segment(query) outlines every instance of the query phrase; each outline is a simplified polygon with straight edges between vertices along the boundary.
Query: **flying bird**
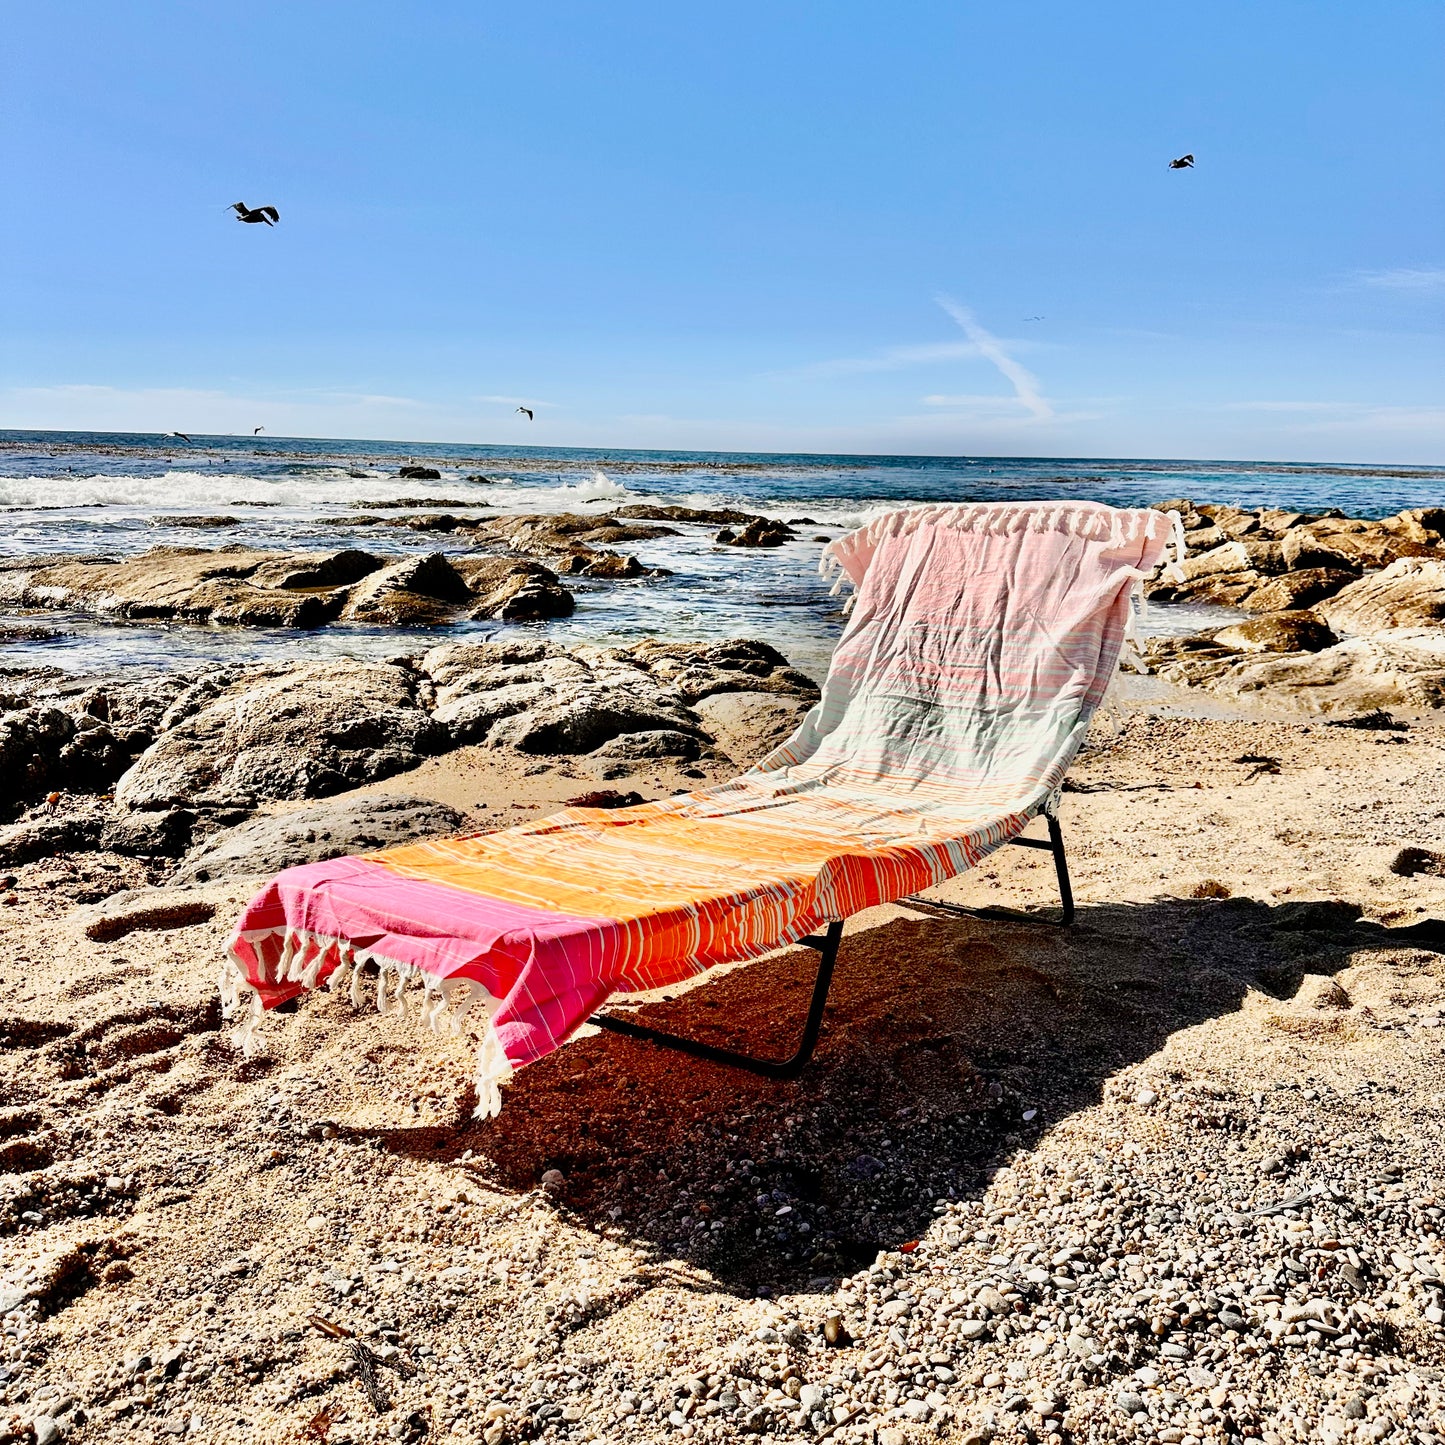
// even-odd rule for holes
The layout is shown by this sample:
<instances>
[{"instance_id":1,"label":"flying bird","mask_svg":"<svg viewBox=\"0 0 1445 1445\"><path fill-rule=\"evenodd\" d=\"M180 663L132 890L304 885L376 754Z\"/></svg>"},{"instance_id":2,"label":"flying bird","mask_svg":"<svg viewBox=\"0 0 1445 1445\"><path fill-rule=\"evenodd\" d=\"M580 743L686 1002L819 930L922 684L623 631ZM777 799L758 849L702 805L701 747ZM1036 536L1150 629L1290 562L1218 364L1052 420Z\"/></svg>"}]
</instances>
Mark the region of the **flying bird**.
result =
<instances>
[{"instance_id":1,"label":"flying bird","mask_svg":"<svg viewBox=\"0 0 1445 1445\"><path fill-rule=\"evenodd\" d=\"M1170 169L1194 168L1194 157L1191 153L1184 156L1171 160L1169 164Z\"/></svg>"},{"instance_id":2,"label":"flying bird","mask_svg":"<svg viewBox=\"0 0 1445 1445\"><path fill-rule=\"evenodd\" d=\"M519 405L516 409L517 412L525 415L530 422L534 419L534 413L532 409Z\"/></svg>"},{"instance_id":3,"label":"flying bird","mask_svg":"<svg viewBox=\"0 0 1445 1445\"><path fill-rule=\"evenodd\" d=\"M264 429L263 427L259 426L253 429L253 436L261 433Z\"/></svg>"},{"instance_id":4,"label":"flying bird","mask_svg":"<svg viewBox=\"0 0 1445 1445\"><path fill-rule=\"evenodd\" d=\"M1041 321L1047 318L1042 315L1032 315L1024 318L1027 321Z\"/></svg>"},{"instance_id":5,"label":"flying bird","mask_svg":"<svg viewBox=\"0 0 1445 1445\"><path fill-rule=\"evenodd\" d=\"M232 204L231 209L235 210L239 221L252 224L261 223L271 226L279 222L279 212L275 206L266 205L252 209L247 207L244 203L238 202Z\"/></svg>"},{"instance_id":6,"label":"flying bird","mask_svg":"<svg viewBox=\"0 0 1445 1445\"><path fill-rule=\"evenodd\" d=\"M166 435L173 437L178 438L188 443L192 441L191 437L178 431L174 431Z\"/></svg>"}]
</instances>

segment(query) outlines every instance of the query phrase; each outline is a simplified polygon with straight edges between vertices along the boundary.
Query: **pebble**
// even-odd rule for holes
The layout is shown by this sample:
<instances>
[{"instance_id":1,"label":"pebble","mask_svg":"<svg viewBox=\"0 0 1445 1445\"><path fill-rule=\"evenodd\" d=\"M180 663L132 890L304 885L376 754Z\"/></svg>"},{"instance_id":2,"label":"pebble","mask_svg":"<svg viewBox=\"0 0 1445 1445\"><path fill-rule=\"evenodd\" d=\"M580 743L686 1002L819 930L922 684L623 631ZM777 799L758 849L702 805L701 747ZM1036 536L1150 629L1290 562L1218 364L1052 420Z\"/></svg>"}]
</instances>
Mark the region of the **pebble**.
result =
<instances>
[{"instance_id":1,"label":"pebble","mask_svg":"<svg viewBox=\"0 0 1445 1445\"><path fill-rule=\"evenodd\" d=\"M30 1425L34 1436L34 1445L59 1445L64 1438L61 1428L55 1419L48 1415L38 1415Z\"/></svg>"}]
</instances>

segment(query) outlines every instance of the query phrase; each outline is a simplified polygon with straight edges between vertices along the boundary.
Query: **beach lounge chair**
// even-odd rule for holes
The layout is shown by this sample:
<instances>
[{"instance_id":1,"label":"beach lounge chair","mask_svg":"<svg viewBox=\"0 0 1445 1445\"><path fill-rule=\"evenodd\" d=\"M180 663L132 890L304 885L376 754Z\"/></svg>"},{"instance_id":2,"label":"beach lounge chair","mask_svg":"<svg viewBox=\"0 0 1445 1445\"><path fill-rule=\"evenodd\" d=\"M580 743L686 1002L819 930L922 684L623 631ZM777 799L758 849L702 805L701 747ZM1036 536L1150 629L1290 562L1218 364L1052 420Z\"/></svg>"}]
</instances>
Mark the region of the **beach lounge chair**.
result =
<instances>
[{"instance_id":1,"label":"beach lounge chair","mask_svg":"<svg viewBox=\"0 0 1445 1445\"><path fill-rule=\"evenodd\" d=\"M237 925L222 980L223 1006L248 1050L263 1012L323 983L392 1014L415 994L423 1021L441 1031L479 1024L478 1114L496 1113L511 1073L553 1051L585 1022L781 1077L798 1071L816 1043L844 919L866 907L907 897L963 872L1008 842L1051 849L1068 918L1073 910L1055 806L1066 771L1118 666L1137 584L1160 563L1177 521L1162 513L1075 502L936 506L889 512L826 547L823 562L856 590L820 699L794 736L750 771L723 785L615 811L577 808L504 830L286 869L251 902ZM749 960L793 943L818 948L821 963L801 1046L790 1060L766 1061L594 1013L612 995L673 985L719 963ZM1043 814L1050 840L1021 838L1027 823Z\"/></svg>"}]
</instances>

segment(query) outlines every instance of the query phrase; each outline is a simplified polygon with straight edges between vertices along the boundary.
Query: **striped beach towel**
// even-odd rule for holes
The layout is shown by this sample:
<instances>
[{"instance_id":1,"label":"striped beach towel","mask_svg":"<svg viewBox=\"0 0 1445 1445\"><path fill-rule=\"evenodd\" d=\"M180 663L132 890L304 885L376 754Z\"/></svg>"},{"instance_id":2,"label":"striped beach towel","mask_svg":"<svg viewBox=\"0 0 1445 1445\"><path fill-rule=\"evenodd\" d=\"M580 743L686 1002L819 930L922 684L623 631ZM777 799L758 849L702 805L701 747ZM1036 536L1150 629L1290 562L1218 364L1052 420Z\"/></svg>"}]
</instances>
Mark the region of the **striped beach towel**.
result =
<instances>
[{"instance_id":1,"label":"striped beach towel","mask_svg":"<svg viewBox=\"0 0 1445 1445\"><path fill-rule=\"evenodd\" d=\"M850 617L818 701L793 737L745 775L723 785L615 811L576 807L519 827L295 867L281 873L250 904L236 926L222 980L223 1002L246 1048L263 1011L324 983L391 1014L414 1006L439 1031L479 1026L478 1114L496 1113L510 1074L559 1047L609 995L674 984L718 963L753 959L859 910L931 886L969 869L1016 834L1054 798L1118 664L1137 583L1160 563L1172 532L1169 515L1075 502L938 506L887 513L826 547L822 564L854 587Z\"/></svg>"}]
</instances>

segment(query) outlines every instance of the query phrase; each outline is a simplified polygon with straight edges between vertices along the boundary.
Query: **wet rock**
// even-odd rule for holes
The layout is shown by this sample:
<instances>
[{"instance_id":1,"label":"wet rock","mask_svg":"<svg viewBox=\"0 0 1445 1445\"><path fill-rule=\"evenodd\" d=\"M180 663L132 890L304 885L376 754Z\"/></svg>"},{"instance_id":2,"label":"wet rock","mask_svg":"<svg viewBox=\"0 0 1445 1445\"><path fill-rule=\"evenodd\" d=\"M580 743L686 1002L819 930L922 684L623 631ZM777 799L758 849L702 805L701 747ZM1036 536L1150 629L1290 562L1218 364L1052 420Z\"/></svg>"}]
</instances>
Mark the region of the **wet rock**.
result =
<instances>
[{"instance_id":1,"label":"wet rock","mask_svg":"<svg viewBox=\"0 0 1445 1445\"><path fill-rule=\"evenodd\" d=\"M447 619L457 607L471 598L471 590L463 577L440 552L404 560L372 573L353 588L340 614L342 620L389 626L432 625Z\"/></svg>"},{"instance_id":2,"label":"wet rock","mask_svg":"<svg viewBox=\"0 0 1445 1445\"><path fill-rule=\"evenodd\" d=\"M1373 634L1387 629L1431 627L1445 622L1445 561L1403 557L1379 572L1351 583L1317 608L1329 625L1342 632Z\"/></svg>"},{"instance_id":3,"label":"wet rock","mask_svg":"<svg viewBox=\"0 0 1445 1445\"><path fill-rule=\"evenodd\" d=\"M575 598L550 569L539 563L509 558L469 556L453 559L453 564L476 600L469 613L474 618L499 618L511 621L530 621L571 615L575 607Z\"/></svg>"},{"instance_id":4,"label":"wet rock","mask_svg":"<svg viewBox=\"0 0 1445 1445\"><path fill-rule=\"evenodd\" d=\"M807 699L755 691L711 693L693 703L693 709L718 746L740 767L751 765L772 751L796 731L811 705Z\"/></svg>"},{"instance_id":5,"label":"wet rock","mask_svg":"<svg viewBox=\"0 0 1445 1445\"><path fill-rule=\"evenodd\" d=\"M1221 645L1243 652L1317 652L1336 643L1339 639L1316 614L1307 609L1269 614L1229 626L1213 634L1214 640Z\"/></svg>"},{"instance_id":6,"label":"wet rock","mask_svg":"<svg viewBox=\"0 0 1445 1445\"><path fill-rule=\"evenodd\" d=\"M253 683L238 682L163 733L116 785L116 804L125 809L159 809L187 802L200 792L276 799L321 797L407 770L448 744L447 734L417 702L415 675L395 665L344 660L309 665Z\"/></svg>"},{"instance_id":7,"label":"wet rock","mask_svg":"<svg viewBox=\"0 0 1445 1445\"><path fill-rule=\"evenodd\" d=\"M27 569L7 569L0 577L0 601L28 607L62 608L102 616L120 616L126 619L309 628L333 618L343 599L339 591L300 592L258 585L250 579L265 565L286 559L286 555L238 547L215 550L161 547L121 562L106 558L79 559Z\"/></svg>"},{"instance_id":8,"label":"wet rock","mask_svg":"<svg viewBox=\"0 0 1445 1445\"><path fill-rule=\"evenodd\" d=\"M359 549L344 549L332 553L290 554L277 557L261 564L251 575L250 581L257 586L287 590L294 589L330 589L350 585L386 566L385 559Z\"/></svg>"},{"instance_id":9,"label":"wet rock","mask_svg":"<svg viewBox=\"0 0 1445 1445\"><path fill-rule=\"evenodd\" d=\"M1179 568L1183 580L1187 581L1247 570L1252 566L1248 550L1242 542L1236 540L1225 543L1208 551L1187 556Z\"/></svg>"},{"instance_id":10,"label":"wet rock","mask_svg":"<svg viewBox=\"0 0 1445 1445\"><path fill-rule=\"evenodd\" d=\"M736 533L730 528L725 528L717 534L717 541L731 546L772 548L794 539L796 535L785 523L757 516Z\"/></svg>"},{"instance_id":11,"label":"wet rock","mask_svg":"<svg viewBox=\"0 0 1445 1445\"><path fill-rule=\"evenodd\" d=\"M1305 609L1330 596L1357 580L1358 573L1338 568L1309 568L1284 573L1270 579L1248 594L1237 604L1248 611L1273 612Z\"/></svg>"},{"instance_id":12,"label":"wet rock","mask_svg":"<svg viewBox=\"0 0 1445 1445\"><path fill-rule=\"evenodd\" d=\"M437 469L418 464L408 464L400 467L397 474L400 477L406 479L431 481L440 480L441 474Z\"/></svg>"},{"instance_id":13,"label":"wet rock","mask_svg":"<svg viewBox=\"0 0 1445 1445\"><path fill-rule=\"evenodd\" d=\"M226 528L241 525L238 518L226 515L185 515L181 516L156 516L149 519L152 526L169 526L193 529Z\"/></svg>"},{"instance_id":14,"label":"wet rock","mask_svg":"<svg viewBox=\"0 0 1445 1445\"><path fill-rule=\"evenodd\" d=\"M733 509L698 509L677 505L639 504L627 504L613 510L612 516L628 519L671 521L715 526L735 524L747 524L761 519L755 514Z\"/></svg>"},{"instance_id":15,"label":"wet rock","mask_svg":"<svg viewBox=\"0 0 1445 1445\"><path fill-rule=\"evenodd\" d=\"M255 873L274 873L292 866L396 846L431 836L452 836L472 831L476 824L465 814L429 799L381 794L360 794L283 813L257 817L207 837L187 854L170 881L174 884L192 883Z\"/></svg>"},{"instance_id":16,"label":"wet rock","mask_svg":"<svg viewBox=\"0 0 1445 1445\"><path fill-rule=\"evenodd\" d=\"M560 573L575 575L634 577L662 573L660 569L647 569L635 558L599 549L598 545L650 539L677 534L673 528L623 520L613 516L598 517L572 513L552 514L515 514L485 519L474 534L480 542L490 541L551 562Z\"/></svg>"}]
</instances>

